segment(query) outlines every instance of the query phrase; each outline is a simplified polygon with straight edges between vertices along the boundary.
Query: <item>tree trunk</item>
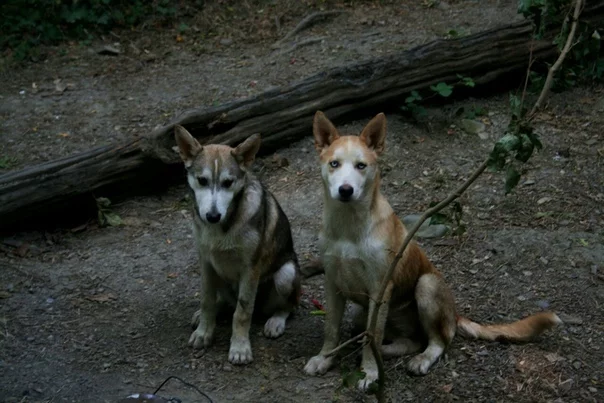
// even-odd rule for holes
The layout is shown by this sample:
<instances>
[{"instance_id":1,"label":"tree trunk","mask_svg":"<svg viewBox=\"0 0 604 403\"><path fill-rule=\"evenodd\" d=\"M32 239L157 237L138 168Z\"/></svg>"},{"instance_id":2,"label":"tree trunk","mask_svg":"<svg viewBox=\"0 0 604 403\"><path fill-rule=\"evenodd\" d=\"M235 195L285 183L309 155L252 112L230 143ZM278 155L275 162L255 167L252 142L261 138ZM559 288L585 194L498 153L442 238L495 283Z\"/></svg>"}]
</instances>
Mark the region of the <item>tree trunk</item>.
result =
<instances>
[{"instance_id":1,"label":"tree trunk","mask_svg":"<svg viewBox=\"0 0 604 403\"><path fill-rule=\"evenodd\" d=\"M158 177L172 179L175 172L182 174L178 155L174 150L173 126L177 124L184 125L202 144L217 143L235 145L253 133L261 133L263 139L262 152L272 151L311 134L312 117L317 110L323 110L330 119L338 122L348 117L402 105L405 97L411 90L421 90L439 82L457 83L459 74L473 79L477 88L492 83L504 76L526 70L532 46L534 59L550 59L557 55L557 48L552 44L553 32L546 40L532 41L533 26L531 22L525 21L452 40L437 40L410 50L328 70L314 75L287 86L267 91L251 98L218 106L191 111L145 137L120 144L100 147L72 156L0 176L0 229L22 226L28 221L38 223L48 217L58 218L58 208L73 213L81 207L94 206L94 197L117 188L127 194L146 185L157 185ZM603 21L604 1L592 1L583 15L591 21Z\"/></svg>"}]
</instances>

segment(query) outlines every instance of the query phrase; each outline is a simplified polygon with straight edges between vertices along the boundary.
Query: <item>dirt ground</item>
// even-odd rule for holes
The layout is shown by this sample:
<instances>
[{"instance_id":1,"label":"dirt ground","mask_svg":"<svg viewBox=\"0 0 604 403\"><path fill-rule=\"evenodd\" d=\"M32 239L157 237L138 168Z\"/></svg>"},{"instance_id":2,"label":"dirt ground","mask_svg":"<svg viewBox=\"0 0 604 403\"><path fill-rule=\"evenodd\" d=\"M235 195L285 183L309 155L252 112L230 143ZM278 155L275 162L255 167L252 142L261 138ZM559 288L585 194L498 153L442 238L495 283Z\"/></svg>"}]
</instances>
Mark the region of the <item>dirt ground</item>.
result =
<instances>
[{"instance_id":1,"label":"dirt ground","mask_svg":"<svg viewBox=\"0 0 604 403\"><path fill-rule=\"evenodd\" d=\"M0 240L0 402L113 402L134 392L153 392L166 377L176 375L200 388L216 401L277 402L373 401L342 382L359 363L353 348L342 352L340 365L322 377L308 377L301 371L307 359L319 351L322 340L323 317L311 315L313 298L324 303L322 276L306 281L301 305L281 339L269 340L262 336L262 322L252 326L251 339L255 362L242 368L227 363L230 324L227 318L220 323L215 344L209 350L195 351L187 346L190 319L198 304L199 277L191 232L186 188L181 184L160 195L130 199L115 206L125 225L101 229L93 219L79 228L13 234ZM547 308L566 315L568 323L531 344L513 345L456 339L444 358L424 377L410 377L404 369L408 358L386 360L389 401L482 401L563 402L604 401L604 135L604 88L600 86L554 94L536 124L545 148L526 165L525 175L514 193L505 196L502 175L486 173L461 197L466 234L419 241L455 291L459 313L481 322L512 320ZM269 47L309 12L301 9L283 19L282 31L251 39L237 32L199 41L192 30L176 40L177 30L121 32L86 47L71 43L50 49L46 60L2 72L0 166L5 170L16 169L131 136L141 135L188 109L254 94L331 66L406 48L455 32L471 33L517 19L514 1L459 1L441 1L430 9L418 0L383 4L362 3L343 8L348 12L299 34L302 38L324 36L324 40L282 55ZM400 216L424 211L432 201L443 199L482 161L507 124L509 113L506 93L483 99L471 99L429 110L429 118L419 124L397 115L388 115L388 148L382 161L383 191ZM271 155L256 162L255 169L282 205L291 222L296 248L302 261L315 254L322 204L317 158L310 137L278 152L290 165L277 168ZM467 111L485 109L486 140L464 132L455 113L461 106ZM172 380L160 394L189 402L206 401L193 390ZM98 55L95 50L115 41L124 52L117 56ZM367 118L341 127L344 131L359 132Z\"/></svg>"}]
</instances>

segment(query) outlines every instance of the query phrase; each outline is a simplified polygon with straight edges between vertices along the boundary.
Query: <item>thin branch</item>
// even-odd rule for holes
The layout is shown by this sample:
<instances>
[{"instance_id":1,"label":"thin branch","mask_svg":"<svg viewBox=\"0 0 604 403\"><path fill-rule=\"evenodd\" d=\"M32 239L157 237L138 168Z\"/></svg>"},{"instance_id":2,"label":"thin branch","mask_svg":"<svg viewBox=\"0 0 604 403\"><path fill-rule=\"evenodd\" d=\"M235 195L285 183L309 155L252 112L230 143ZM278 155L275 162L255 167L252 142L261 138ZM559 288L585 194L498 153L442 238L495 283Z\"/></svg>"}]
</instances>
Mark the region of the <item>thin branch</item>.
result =
<instances>
[{"instance_id":1,"label":"thin branch","mask_svg":"<svg viewBox=\"0 0 604 403\"><path fill-rule=\"evenodd\" d=\"M376 306L372 313L370 320L370 325L366 332L369 334L375 334L377 323L377 317L380 306L384 303L383 299L393 273L408 246L416 233L424 222L429 218L441 210L463 194L467 189L484 171L488 165L489 159L488 157L472 174L463 184L445 199L433 207L425 211L423 214L407 234L397 254L391 264L388 271L383 279L380 290L376 299ZM379 352L374 346L373 339L370 344L378 362L378 370L379 376L377 397L378 395L378 402L383 402L379 398L384 396L385 374L383 367L383 362L380 368L379 362L382 360L381 354L378 359Z\"/></svg>"},{"instance_id":2,"label":"thin branch","mask_svg":"<svg viewBox=\"0 0 604 403\"><path fill-rule=\"evenodd\" d=\"M370 336L369 344L376 361L378 369L378 381L377 379L378 388L376 396L378 403L382 403L385 402L385 374L384 363L383 358L379 349L377 345L374 337Z\"/></svg>"},{"instance_id":3,"label":"thin branch","mask_svg":"<svg viewBox=\"0 0 604 403\"><path fill-rule=\"evenodd\" d=\"M297 49L301 47L306 46L320 42L326 39L328 37L322 36L320 37L313 37L297 42L296 41L293 45L286 49L279 52L280 55L290 53Z\"/></svg>"},{"instance_id":4,"label":"thin branch","mask_svg":"<svg viewBox=\"0 0 604 403\"><path fill-rule=\"evenodd\" d=\"M363 338L368 333L365 331L351 338L345 342L339 345L335 348L323 356L328 357L329 357L334 355L347 346Z\"/></svg>"},{"instance_id":5,"label":"thin branch","mask_svg":"<svg viewBox=\"0 0 604 403\"><path fill-rule=\"evenodd\" d=\"M575 0L575 5L572 20L571 29L564 46L558 58L554 64L549 70L543 89L538 99L533 107L529 116L529 120L536 114L537 110L541 107L553 84L554 75L558 71L565 59L572 46L582 8L584 4L584 0Z\"/></svg>"},{"instance_id":6,"label":"thin branch","mask_svg":"<svg viewBox=\"0 0 604 403\"><path fill-rule=\"evenodd\" d=\"M281 44L300 32L314 24L318 20L337 15L341 14L344 11L336 10L332 10L334 11L317 12L310 14L300 21L296 27L285 35L283 38L272 45L272 48L278 48Z\"/></svg>"}]
</instances>

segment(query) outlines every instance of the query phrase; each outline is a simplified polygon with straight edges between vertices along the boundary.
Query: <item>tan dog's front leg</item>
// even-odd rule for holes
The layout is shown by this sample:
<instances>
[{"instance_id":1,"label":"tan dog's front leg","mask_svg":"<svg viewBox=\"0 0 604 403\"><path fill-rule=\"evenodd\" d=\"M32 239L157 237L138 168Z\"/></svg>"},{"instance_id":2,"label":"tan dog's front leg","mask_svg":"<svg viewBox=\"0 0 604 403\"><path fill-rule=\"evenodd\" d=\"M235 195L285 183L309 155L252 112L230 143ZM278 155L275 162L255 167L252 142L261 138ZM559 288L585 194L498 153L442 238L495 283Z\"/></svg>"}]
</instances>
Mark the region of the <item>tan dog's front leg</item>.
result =
<instances>
[{"instance_id":1,"label":"tan dog's front leg","mask_svg":"<svg viewBox=\"0 0 604 403\"><path fill-rule=\"evenodd\" d=\"M216 291L217 285L220 281L212 266L208 262L201 261L201 278L202 282L201 293L201 302L200 309L193 314L192 324L197 324L196 330L191 335L188 344L196 349L210 346L213 340L216 323L217 305L216 301L217 297Z\"/></svg>"},{"instance_id":2,"label":"tan dog's front leg","mask_svg":"<svg viewBox=\"0 0 604 403\"><path fill-rule=\"evenodd\" d=\"M358 382L358 389L365 392L370 388L371 384L377 381L379 377L377 362L370 345L366 344L363 349L362 356L361 371L365 373L365 377ZM378 350L380 349L382 344L387 320L389 305L388 304L392 290L392 284L387 287L383 302L379 307L375 331L373 335ZM367 329L369 329L371 324L371 318L377 306L376 301L376 296L372 296L369 303L369 306L367 322Z\"/></svg>"},{"instance_id":3,"label":"tan dog's front leg","mask_svg":"<svg viewBox=\"0 0 604 403\"><path fill-rule=\"evenodd\" d=\"M341 294L334 284L327 279L326 284L327 312L325 317L324 334L324 343L320 353L309 360L304 369L306 373L310 375L323 374L332 366L335 356L327 357L325 356L338 345L340 338L340 327L344 312L346 299Z\"/></svg>"},{"instance_id":4,"label":"tan dog's front leg","mask_svg":"<svg viewBox=\"0 0 604 403\"><path fill-rule=\"evenodd\" d=\"M258 285L258 280L255 274L255 270L250 270L240 279L236 310L233 315L232 332L229 354L229 361L234 364L246 364L253 361L251 346L249 338L249 333Z\"/></svg>"}]
</instances>

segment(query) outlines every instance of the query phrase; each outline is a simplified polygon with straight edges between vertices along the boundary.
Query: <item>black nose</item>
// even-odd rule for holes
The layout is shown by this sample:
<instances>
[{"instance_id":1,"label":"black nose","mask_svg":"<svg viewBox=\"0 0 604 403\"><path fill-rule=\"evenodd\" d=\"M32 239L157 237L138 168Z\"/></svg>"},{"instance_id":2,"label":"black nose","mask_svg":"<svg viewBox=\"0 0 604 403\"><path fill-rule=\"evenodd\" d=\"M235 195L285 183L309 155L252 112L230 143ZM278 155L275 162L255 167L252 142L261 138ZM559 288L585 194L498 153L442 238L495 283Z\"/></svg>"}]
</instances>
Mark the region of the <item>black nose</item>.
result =
<instances>
[{"instance_id":1,"label":"black nose","mask_svg":"<svg viewBox=\"0 0 604 403\"><path fill-rule=\"evenodd\" d=\"M216 223L220 221L221 215L222 214L215 212L217 213L208 213L206 214L206 218L209 223Z\"/></svg>"},{"instance_id":2,"label":"black nose","mask_svg":"<svg viewBox=\"0 0 604 403\"><path fill-rule=\"evenodd\" d=\"M352 196L354 191L353 187L347 184L346 184L339 186L339 193L342 199L348 199Z\"/></svg>"}]
</instances>

